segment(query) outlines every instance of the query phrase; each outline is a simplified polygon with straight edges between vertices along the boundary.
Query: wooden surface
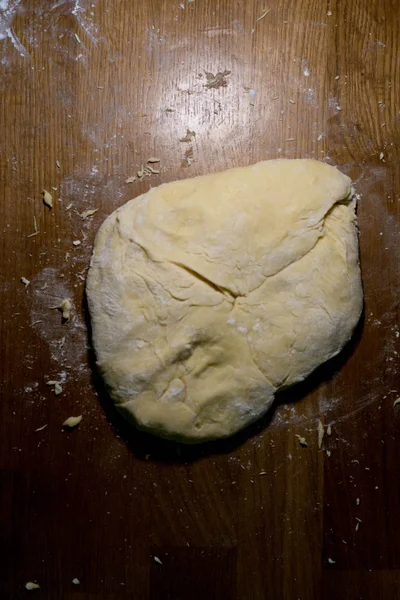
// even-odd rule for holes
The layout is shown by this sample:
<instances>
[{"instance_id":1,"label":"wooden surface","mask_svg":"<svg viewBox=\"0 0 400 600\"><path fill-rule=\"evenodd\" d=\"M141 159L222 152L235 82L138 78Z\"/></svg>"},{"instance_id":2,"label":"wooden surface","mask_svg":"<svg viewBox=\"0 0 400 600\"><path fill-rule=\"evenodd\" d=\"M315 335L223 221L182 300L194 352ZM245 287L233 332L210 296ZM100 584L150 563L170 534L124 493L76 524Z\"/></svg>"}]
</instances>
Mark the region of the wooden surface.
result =
<instances>
[{"instance_id":1,"label":"wooden surface","mask_svg":"<svg viewBox=\"0 0 400 600\"><path fill-rule=\"evenodd\" d=\"M262 1L194 0L92 0L0 0L1 168L0 473L0 598L87 599L189 600L200 599L279 600L400 599L400 485L399 472L400 408L392 405L399 396L399 233L400 13L398 0L274 0ZM321 369L304 385L290 390L263 424L230 442L207 447L181 448L140 435L115 416L94 368L84 296L85 278L94 236L104 218L129 199L163 182L278 157L314 157L338 166L353 178L358 193L361 254L366 310L353 341L337 360ZM151 155L160 157L161 174L125 183ZM62 326L60 313L49 308L70 296L75 306L73 320ZM68 416L81 414L84 420L76 431L63 432L60 425ZM317 419L333 428L318 451ZM51 211L42 204L41 190L51 191L55 204ZM56 397L47 380L62 381L63 393ZM191 143L179 141L188 129L196 133ZM79 214L92 207L99 212L83 221ZM26 592L27 581L39 582L40 590ZM305 436L309 447L301 448L295 435ZM27 288L19 281L22 276L31 281Z\"/></svg>"}]
</instances>

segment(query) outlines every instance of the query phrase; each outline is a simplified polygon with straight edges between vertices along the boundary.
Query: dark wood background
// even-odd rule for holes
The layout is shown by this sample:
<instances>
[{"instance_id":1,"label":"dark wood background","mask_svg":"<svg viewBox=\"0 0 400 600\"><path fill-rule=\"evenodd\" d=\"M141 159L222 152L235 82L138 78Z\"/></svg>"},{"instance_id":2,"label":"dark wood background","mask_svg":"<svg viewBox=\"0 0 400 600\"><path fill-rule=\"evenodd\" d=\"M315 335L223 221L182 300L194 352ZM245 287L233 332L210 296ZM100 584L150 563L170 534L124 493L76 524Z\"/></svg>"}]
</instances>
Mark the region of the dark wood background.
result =
<instances>
[{"instance_id":1,"label":"dark wood background","mask_svg":"<svg viewBox=\"0 0 400 600\"><path fill-rule=\"evenodd\" d=\"M0 598L8 600L32 595L44 599L233 600L400 599L400 406L392 406L399 395L399 277L400 9L398 0L193 0L51 0L0 0L1 173L0 468ZM338 166L353 178L358 193L361 255L366 311L352 342L339 358L281 398L266 422L230 442L186 449L147 437L122 423L113 411L95 371L84 294L85 278L95 233L105 217L129 199L163 182L278 157L313 157ZM125 184L151 155L160 157L161 173ZM73 320L62 326L60 312L49 309L67 296L74 300ZM316 440L318 419L333 429L320 451ZM60 427L68 416L81 414L84 420L76 430L64 433ZM43 206L41 192L45 188L55 197L52 211ZM63 394L55 396L48 380L62 380ZM191 143L179 141L188 129L196 133ZM81 212L98 208L97 214L82 221ZM38 582L40 590L24 590L26 581ZM309 447L301 447L296 435L305 436ZM26 289L19 278L31 280Z\"/></svg>"}]
</instances>

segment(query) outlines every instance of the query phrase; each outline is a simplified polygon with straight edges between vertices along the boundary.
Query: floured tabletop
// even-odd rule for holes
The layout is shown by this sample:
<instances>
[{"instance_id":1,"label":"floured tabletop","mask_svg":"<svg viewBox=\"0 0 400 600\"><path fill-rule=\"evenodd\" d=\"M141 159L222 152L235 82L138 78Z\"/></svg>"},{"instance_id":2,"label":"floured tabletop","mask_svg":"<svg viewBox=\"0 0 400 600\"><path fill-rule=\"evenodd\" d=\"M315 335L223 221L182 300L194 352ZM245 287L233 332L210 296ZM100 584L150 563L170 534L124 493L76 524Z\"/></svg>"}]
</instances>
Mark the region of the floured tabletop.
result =
<instances>
[{"instance_id":1,"label":"floured tabletop","mask_svg":"<svg viewBox=\"0 0 400 600\"><path fill-rule=\"evenodd\" d=\"M19 599L31 594L44 599L160 599L316 600L398 598L400 578L398 448L400 431L399 330L399 236L400 10L396 2L292 0L233 2L226 0L151 0L90 1L0 0L1 143L0 148L1 221L0 320L0 598ZM337 166L353 180L357 192L362 274L365 298L364 314L352 340L342 353L303 383L280 395L267 419L232 440L206 446L182 447L137 432L115 412L96 369L85 295L85 282L95 234L105 218L125 202L162 183L281 157L318 159ZM67 418L81 416L81 422L62 427Z\"/></svg>"}]
</instances>

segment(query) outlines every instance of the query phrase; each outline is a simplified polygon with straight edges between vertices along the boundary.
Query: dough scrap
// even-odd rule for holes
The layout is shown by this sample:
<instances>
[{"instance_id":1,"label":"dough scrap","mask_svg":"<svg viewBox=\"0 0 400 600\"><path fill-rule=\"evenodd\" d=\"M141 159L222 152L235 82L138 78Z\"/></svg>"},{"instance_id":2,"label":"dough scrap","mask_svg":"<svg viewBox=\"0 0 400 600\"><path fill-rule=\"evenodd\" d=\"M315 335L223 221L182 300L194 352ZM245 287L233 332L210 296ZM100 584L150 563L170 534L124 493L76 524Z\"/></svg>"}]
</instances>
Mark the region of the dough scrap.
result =
<instances>
[{"instance_id":1,"label":"dough scrap","mask_svg":"<svg viewBox=\"0 0 400 600\"><path fill-rule=\"evenodd\" d=\"M39 585L33 582L28 582L25 584L25 588L29 591L36 590L34 589L39 589L40 587Z\"/></svg>"},{"instance_id":2,"label":"dough scrap","mask_svg":"<svg viewBox=\"0 0 400 600\"><path fill-rule=\"evenodd\" d=\"M84 416L81 415L77 416L72 416L68 417L63 423L62 426L65 427L72 429L74 428L81 423L83 417Z\"/></svg>"},{"instance_id":3,"label":"dough scrap","mask_svg":"<svg viewBox=\"0 0 400 600\"><path fill-rule=\"evenodd\" d=\"M118 410L141 428L161 436L191 443L229 436L263 416L273 403L275 393L305 379L315 368L338 353L349 340L361 314L363 300L359 265L355 197L350 179L335 168L321 162L305 159L291 160L279 159L159 186L123 205L106 219L97 235L87 282L87 292L98 365Z\"/></svg>"}]
</instances>

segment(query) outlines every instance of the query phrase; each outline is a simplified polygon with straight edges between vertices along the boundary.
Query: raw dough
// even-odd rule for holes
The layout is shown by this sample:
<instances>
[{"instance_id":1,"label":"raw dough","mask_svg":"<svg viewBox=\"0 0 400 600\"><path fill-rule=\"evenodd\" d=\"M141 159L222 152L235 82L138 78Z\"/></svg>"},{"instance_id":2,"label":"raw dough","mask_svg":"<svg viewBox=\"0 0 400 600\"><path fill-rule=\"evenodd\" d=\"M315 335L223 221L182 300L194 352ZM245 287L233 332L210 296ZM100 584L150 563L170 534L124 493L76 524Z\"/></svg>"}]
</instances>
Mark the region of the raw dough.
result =
<instances>
[{"instance_id":1,"label":"raw dough","mask_svg":"<svg viewBox=\"0 0 400 600\"><path fill-rule=\"evenodd\" d=\"M161 436L194 442L229 436L262 416L272 404L276 392L306 378L318 365L336 355L350 338L362 311L362 299L354 193L349 178L331 166L312 160L275 160L190 179L164 184L125 204L105 220L97 235L87 285L94 344L100 369L118 409L140 427Z\"/></svg>"}]
</instances>

